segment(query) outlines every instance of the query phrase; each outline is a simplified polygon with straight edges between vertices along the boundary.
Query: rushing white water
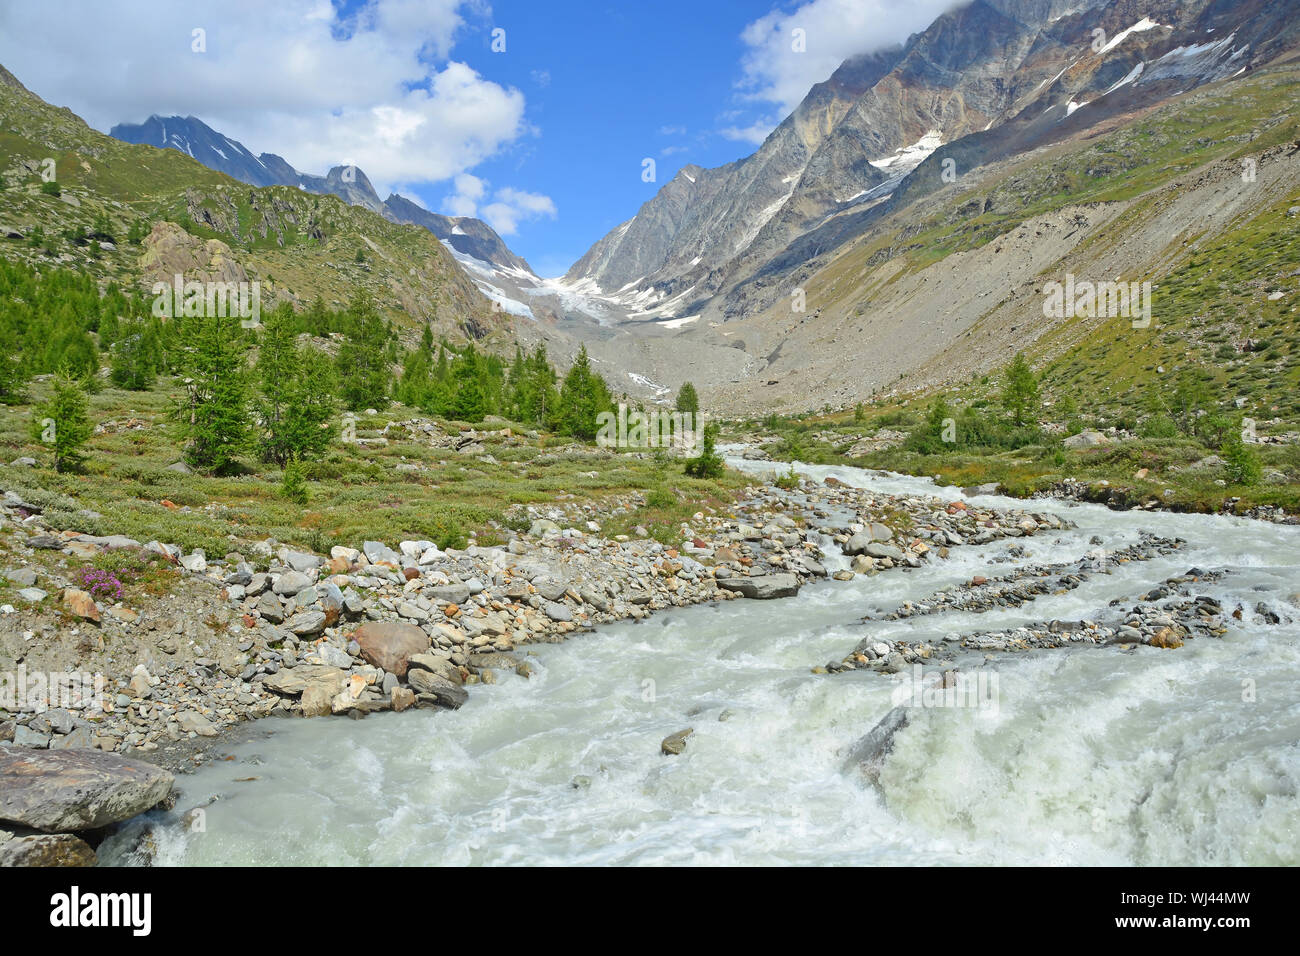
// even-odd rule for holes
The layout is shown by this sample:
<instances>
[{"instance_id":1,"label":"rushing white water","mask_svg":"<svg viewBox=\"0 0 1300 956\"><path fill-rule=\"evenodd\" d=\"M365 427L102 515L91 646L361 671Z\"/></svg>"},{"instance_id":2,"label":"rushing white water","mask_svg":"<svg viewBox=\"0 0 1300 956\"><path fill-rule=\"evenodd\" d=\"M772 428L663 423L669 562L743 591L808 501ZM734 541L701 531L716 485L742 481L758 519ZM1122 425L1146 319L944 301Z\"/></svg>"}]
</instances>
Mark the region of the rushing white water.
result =
<instances>
[{"instance_id":1,"label":"rushing white water","mask_svg":"<svg viewBox=\"0 0 1300 956\"><path fill-rule=\"evenodd\" d=\"M1300 859L1300 625L1259 623L1251 611L1260 600L1295 621L1300 530L1232 518L1109 511L1098 506L988 499L1001 505L1067 514L1078 530L951 549L952 558L915 570L811 585L784 601L736 601L662 613L643 623L609 626L558 645L532 646L534 677L475 687L461 711L372 715L364 720L269 720L222 760L181 779L180 811L208 801L204 832L187 832L174 815L145 817L100 849L102 858L121 860L143 826L153 826L160 864L560 864L789 863L1296 864ZM843 768L848 748L888 713L903 675L812 675L810 666L840 658L868 633L919 638L1099 614L1113 598L1131 605L1148 588L1191 567L1232 569L1221 581L1195 588L1247 613L1223 639L1197 638L1179 649L1097 647L997 655L983 666L997 674L997 708L914 708L874 788ZM1187 539L1188 547L1173 555L1121 567L1070 592L983 614L953 613L862 625L859 618L978 574L1080 558L1096 534L1110 550L1134 542L1142 529ZM876 477L850 468L807 466L800 471L886 491L960 497L920 479ZM680 757L660 755L661 738L689 726L695 729ZM1014 544L1027 548L1030 556L990 566ZM773 466L732 462L750 471Z\"/></svg>"}]
</instances>

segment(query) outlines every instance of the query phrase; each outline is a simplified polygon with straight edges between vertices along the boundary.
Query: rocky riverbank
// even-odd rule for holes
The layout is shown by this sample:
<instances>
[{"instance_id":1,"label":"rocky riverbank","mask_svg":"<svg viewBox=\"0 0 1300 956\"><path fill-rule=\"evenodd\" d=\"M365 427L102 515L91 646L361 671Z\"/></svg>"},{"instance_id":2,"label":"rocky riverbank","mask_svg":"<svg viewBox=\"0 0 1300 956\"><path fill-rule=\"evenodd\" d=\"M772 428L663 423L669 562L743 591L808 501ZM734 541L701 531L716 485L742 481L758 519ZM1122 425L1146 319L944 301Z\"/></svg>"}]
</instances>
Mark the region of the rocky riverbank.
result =
<instances>
[{"instance_id":1,"label":"rocky riverbank","mask_svg":"<svg viewBox=\"0 0 1300 956\"><path fill-rule=\"evenodd\" d=\"M442 550L428 540L369 541L317 555L264 539L220 557L117 536L94 537L49 529L34 506L11 494L2 501L5 576L22 605L0 605L0 638L9 697L0 713L0 749L9 759L0 776L10 775L20 756L27 773L60 773L60 763L81 754L137 758L184 771L238 735L247 721L269 716L364 716L378 711L461 707L476 684L529 677L528 644L558 641L601 624L646 617L659 610L707 602L791 596L811 579L885 573L948 557L950 548L1063 527L1056 516L946 504L932 497L877 494L830 479L789 488L753 484L730 514L696 514L671 545L641 534L604 536L597 517L568 502L535 511L528 528L501 546ZM86 840L40 835L23 815L0 809L10 861L84 863L94 861ZM118 558L151 568L152 591L123 590L111 569ZM59 686L58 673L91 679Z\"/></svg>"},{"instance_id":2,"label":"rocky riverbank","mask_svg":"<svg viewBox=\"0 0 1300 956\"><path fill-rule=\"evenodd\" d=\"M918 565L954 547L1061 526L1054 516L945 505L936 499L876 494L829 480L823 484L805 481L795 490L753 485L732 515L696 515L673 546L638 535L603 536L595 514L565 527L543 515L574 519L572 505L540 510L527 529L502 546L441 550L429 541L363 542L360 548L334 547L327 556L297 551L267 539L221 557L182 552L164 543L50 532L33 506L9 496L2 505L8 531L5 577L43 593L24 607L0 607L0 642L8 667L27 673L92 672L104 679L99 696L30 695L0 717L0 742L39 750L90 748L170 762L246 720L275 715L360 717L376 711L461 706L473 685L511 674L528 677L527 644L557 641L600 624L645 617L661 609L738 598L763 599L793 595L807 580L827 576L822 547L834 544L851 557L850 568L834 572L839 579ZM164 593L142 599L113 600L87 590L82 562L108 555L148 554L171 571Z\"/></svg>"}]
</instances>

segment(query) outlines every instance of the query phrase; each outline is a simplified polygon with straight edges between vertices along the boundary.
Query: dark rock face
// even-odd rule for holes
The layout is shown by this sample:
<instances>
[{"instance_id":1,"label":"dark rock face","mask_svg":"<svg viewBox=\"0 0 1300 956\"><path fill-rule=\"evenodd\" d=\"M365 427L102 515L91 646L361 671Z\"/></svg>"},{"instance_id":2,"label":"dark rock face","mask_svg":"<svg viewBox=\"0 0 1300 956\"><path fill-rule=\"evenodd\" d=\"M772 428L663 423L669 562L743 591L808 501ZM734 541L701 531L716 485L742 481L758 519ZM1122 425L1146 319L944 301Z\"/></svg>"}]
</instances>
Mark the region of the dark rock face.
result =
<instances>
[{"instance_id":1,"label":"dark rock face","mask_svg":"<svg viewBox=\"0 0 1300 956\"><path fill-rule=\"evenodd\" d=\"M127 819L156 806L172 791L174 775L150 764L94 750L32 751L0 746L0 821L9 821L47 832L67 832L94 829Z\"/></svg>"}]
</instances>

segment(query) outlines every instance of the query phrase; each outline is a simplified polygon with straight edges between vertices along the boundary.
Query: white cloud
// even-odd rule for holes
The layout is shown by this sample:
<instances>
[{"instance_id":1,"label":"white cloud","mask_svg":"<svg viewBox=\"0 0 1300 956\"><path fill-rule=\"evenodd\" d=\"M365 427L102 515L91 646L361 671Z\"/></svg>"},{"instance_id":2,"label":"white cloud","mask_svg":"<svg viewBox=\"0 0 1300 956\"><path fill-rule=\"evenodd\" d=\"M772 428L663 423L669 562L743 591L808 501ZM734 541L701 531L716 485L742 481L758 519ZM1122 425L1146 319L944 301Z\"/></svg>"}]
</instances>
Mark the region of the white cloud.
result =
<instances>
[{"instance_id":1,"label":"white cloud","mask_svg":"<svg viewBox=\"0 0 1300 956\"><path fill-rule=\"evenodd\" d=\"M443 207L447 214L460 217L473 217L477 215L477 204L484 196L486 187L483 180L471 174L463 173L457 175L454 180L456 192L444 200Z\"/></svg>"},{"instance_id":2,"label":"white cloud","mask_svg":"<svg viewBox=\"0 0 1300 956\"><path fill-rule=\"evenodd\" d=\"M520 223L542 217L555 218L558 213L552 198L542 194L528 192L509 187L500 188L493 193L491 202L482 204L488 193L486 181L470 174L461 174L455 177L455 192L443 200L443 211L453 216L482 218L502 236L515 234Z\"/></svg>"},{"instance_id":3,"label":"white cloud","mask_svg":"<svg viewBox=\"0 0 1300 956\"><path fill-rule=\"evenodd\" d=\"M24 84L52 103L68 106L101 131L118 122L139 122L151 114L194 115L256 152L276 152L304 172L319 174L346 160L361 167L382 195L394 185L445 181L493 156L528 134L523 93L485 78L464 63L448 59L457 37L470 28L487 29L488 8L478 0L371 0L344 20L327 0L196 0L183 4L130 0L67 0L59 7L59 29L49 29L48 10L40 3L0 3L0 59ZM194 30L205 30L206 52L192 51Z\"/></svg>"},{"instance_id":4,"label":"white cloud","mask_svg":"<svg viewBox=\"0 0 1300 956\"><path fill-rule=\"evenodd\" d=\"M745 127L732 126L723 128L719 131L723 137L731 140L750 143L757 145L762 143L779 122L779 119L760 119Z\"/></svg>"},{"instance_id":5,"label":"white cloud","mask_svg":"<svg viewBox=\"0 0 1300 956\"><path fill-rule=\"evenodd\" d=\"M943 11L957 5L956 0L809 0L790 12L776 9L746 26L740 36L747 49L741 61L742 77L738 85L748 99L777 105L782 116L788 115L816 83L826 80L846 58L903 42L910 34L923 30ZM765 123L756 123L752 128L732 128L730 138L758 142L774 127L772 122L760 136L757 129ZM802 31L804 52L796 52L796 30Z\"/></svg>"},{"instance_id":6,"label":"white cloud","mask_svg":"<svg viewBox=\"0 0 1300 956\"><path fill-rule=\"evenodd\" d=\"M482 208L482 216L489 225L503 236L515 234L519 223L541 217L555 218L557 212L554 202L545 195L526 192L507 187L495 192L496 201Z\"/></svg>"}]
</instances>

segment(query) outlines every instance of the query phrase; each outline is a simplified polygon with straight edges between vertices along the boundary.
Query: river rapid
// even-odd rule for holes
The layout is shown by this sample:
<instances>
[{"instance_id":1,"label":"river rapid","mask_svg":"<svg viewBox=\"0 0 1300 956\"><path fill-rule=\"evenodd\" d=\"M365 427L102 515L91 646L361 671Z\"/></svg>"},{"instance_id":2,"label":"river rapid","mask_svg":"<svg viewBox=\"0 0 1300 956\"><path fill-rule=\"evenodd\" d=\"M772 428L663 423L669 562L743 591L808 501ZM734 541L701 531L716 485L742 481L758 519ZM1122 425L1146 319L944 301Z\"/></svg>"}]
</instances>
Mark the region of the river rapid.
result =
<instances>
[{"instance_id":1,"label":"river rapid","mask_svg":"<svg viewBox=\"0 0 1300 956\"><path fill-rule=\"evenodd\" d=\"M911 570L808 584L794 599L741 600L677 610L575 636L563 645L530 645L534 675L476 687L462 710L374 714L366 719L264 720L223 759L177 779L183 793L175 813L137 818L99 849L104 863L141 862L136 846L147 828L161 865L790 864L1297 864L1300 849L1300 529L1229 517L1110 511L1094 504L983 498L981 502L1057 513L1079 525L1073 530L953 548L949 559ZM844 765L849 749L892 709L909 674L814 674L811 667L842 658L867 634L929 639L1049 620L1095 618L1116 598L1131 606L1151 587L1194 566L1231 572L1191 590L1246 609L1222 639L1200 637L1177 649L1112 646L976 655L961 667L989 674L993 706L913 707L875 786ZM1019 565L1074 560L1094 550L1093 535L1112 551L1134 542L1142 529L1188 541L1182 551L1095 575L1076 590L985 613L952 612L863 625L859 619L981 574L1002 575ZM802 473L886 492L962 497L927 481L830 466L799 466ZM694 730L682 755L661 756L661 739L688 726ZM179 812L206 804L200 828L181 825ZM1270 626L1252 611L1262 601L1283 621ZM774 469L770 463L731 461L750 472ZM1018 544L1028 555L990 564ZM827 567L847 566L830 544Z\"/></svg>"}]
</instances>

